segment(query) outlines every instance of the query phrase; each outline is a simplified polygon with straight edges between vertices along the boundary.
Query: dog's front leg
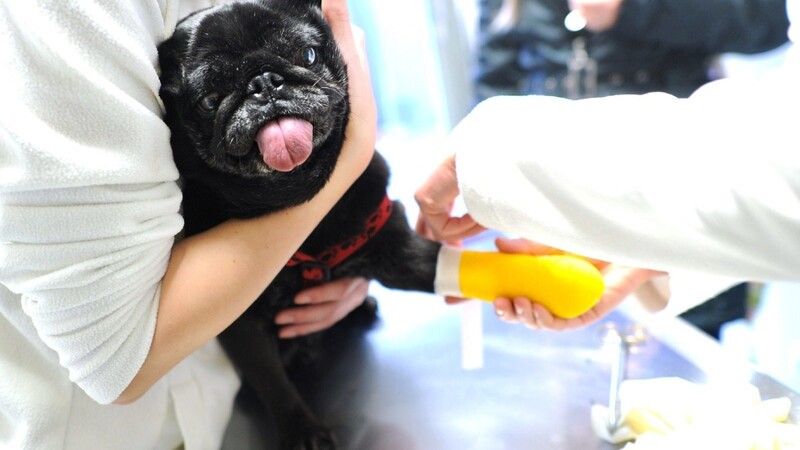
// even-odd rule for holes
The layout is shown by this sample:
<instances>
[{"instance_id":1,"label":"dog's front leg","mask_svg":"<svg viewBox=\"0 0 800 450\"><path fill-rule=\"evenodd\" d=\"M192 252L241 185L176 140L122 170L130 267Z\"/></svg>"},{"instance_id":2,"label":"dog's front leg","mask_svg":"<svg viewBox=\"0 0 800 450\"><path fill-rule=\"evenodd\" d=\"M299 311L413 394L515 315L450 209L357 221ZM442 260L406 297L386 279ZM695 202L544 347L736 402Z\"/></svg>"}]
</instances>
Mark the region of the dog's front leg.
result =
<instances>
[{"instance_id":1,"label":"dog's front leg","mask_svg":"<svg viewBox=\"0 0 800 450\"><path fill-rule=\"evenodd\" d=\"M218 338L232 362L238 369L243 381L253 389L261 402L274 417L282 449L303 450L320 450L335 449L336 445L330 431L320 424L309 409L288 377L280 358L277 334L269 328L262 317L246 313L229 326Z\"/></svg>"},{"instance_id":2,"label":"dog's front leg","mask_svg":"<svg viewBox=\"0 0 800 450\"><path fill-rule=\"evenodd\" d=\"M387 288L433 293L438 255L442 244L423 237L410 228L403 206L399 202L395 202L394 209L391 216L379 234L375 236L358 269L368 277L376 280Z\"/></svg>"}]
</instances>

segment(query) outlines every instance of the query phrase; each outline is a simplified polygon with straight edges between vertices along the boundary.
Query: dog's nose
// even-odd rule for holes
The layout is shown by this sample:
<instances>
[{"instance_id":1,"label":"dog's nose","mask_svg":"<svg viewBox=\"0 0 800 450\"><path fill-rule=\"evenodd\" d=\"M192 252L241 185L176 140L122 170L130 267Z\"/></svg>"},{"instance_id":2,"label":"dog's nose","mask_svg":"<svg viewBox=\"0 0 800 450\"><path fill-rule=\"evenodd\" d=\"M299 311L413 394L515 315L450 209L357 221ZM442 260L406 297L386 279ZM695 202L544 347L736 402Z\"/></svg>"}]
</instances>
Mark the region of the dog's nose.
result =
<instances>
[{"instance_id":1,"label":"dog's nose","mask_svg":"<svg viewBox=\"0 0 800 450\"><path fill-rule=\"evenodd\" d=\"M284 79L281 75L270 72L266 72L255 77L249 82L247 90L248 95L257 95L273 91L279 89L283 85Z\"/></svg>"}]
</instances>

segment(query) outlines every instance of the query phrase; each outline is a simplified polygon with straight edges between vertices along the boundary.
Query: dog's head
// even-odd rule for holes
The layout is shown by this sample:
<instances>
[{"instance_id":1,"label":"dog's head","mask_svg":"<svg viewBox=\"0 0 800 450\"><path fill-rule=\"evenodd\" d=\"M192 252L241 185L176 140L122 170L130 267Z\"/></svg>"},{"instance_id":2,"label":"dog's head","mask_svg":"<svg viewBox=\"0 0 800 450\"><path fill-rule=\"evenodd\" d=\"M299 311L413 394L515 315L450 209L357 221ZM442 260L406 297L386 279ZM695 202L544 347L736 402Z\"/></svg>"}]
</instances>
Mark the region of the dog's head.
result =
<instances>
[{"instance_id":1,"label":"dog's head","mask_svg":"<svg viewBox=\"0 0 800 450\"><path fill-rule=\"evenodd\" d=\"M224 5L197 12L180 22L173 36L159 47L162 87L160 93L166 108L166 120L171 129L174 156L182 177L206 183L222 198L260 209L252 214L272 211L308 200L324 185L333 169L341 147L348 112L346 70L330 29L322 16L319 1L303 0L262 0ZM231 187L244 185L247 192ZM243 199L242 194L256 197Z\"/></svg>"}]
</instances>

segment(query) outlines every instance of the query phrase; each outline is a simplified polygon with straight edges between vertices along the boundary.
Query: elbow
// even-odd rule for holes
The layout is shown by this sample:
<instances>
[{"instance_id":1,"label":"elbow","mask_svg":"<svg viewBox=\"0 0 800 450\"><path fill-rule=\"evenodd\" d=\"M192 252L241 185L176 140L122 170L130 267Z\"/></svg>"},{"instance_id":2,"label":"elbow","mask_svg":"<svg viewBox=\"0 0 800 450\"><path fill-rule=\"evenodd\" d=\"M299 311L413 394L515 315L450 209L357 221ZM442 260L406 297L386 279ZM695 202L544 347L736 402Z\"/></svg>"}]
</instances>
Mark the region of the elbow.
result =
<instances>
[{"instance_id":1,"label":"elbow","mask_svg":"<svg viewBox=\"0 0 800 450\"><path fill-rule=\"evenodd\" d=\"M133 378L129 384L112 403L116 405L128 405L135 402L147 393L150 388L157 382L160 377L147 376L147 372L143 373L140 369L140 372Z\"/></svg>"},{"instance_id":2,"label":"elbow","mask_svg":"<svg viewBox=\"0 0 800 450\"><path fill-rule=\"evenodd\" d=\"M144 394L127 395L123 392L117 399L112 402L112 404L121 406L128 405L133 403L140 398Z\"/></svg>"},{"instance_id":3,"label":"elbow","mask_svg":"<svg viewBox=\"0 0 800 450\"><path fill-rule=\"evenodd\" d=\"M111 404L118 405L129 405L135 402L145 394L146 390L136 389L132 389L133 383L121 393Z\"/></svg>"}]
</instances>

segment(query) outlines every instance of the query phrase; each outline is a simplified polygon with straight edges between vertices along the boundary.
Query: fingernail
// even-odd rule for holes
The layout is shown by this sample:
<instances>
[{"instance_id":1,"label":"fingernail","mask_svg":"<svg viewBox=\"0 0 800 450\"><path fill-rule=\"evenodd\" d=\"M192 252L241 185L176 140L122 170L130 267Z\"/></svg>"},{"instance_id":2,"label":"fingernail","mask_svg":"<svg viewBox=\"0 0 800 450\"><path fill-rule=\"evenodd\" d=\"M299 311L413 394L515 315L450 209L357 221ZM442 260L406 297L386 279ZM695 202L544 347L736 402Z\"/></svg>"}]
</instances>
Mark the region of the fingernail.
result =
<instances>
[{"instance_id":1,"label":"fingernail","mask_svg":"<svg viewBox=\"0 0 800 450\"><path fill-rule=\"evenodd\" d=\"M504 314L505 313L501 310L495 310L495 312L498 317L502 317Z\"/></svg>"},{"instance_id":2,"label":"fingernail","mask_svg":"<svg viewBox=\"0 0 800 450\"><path fill-rule=\"evenodd\" d=\"M540 320L540 316L538 312L534 309L533 311L533 315L534 321L538 324Z\"/></svg>"},{"instance_id":3,"label":"fingernail","mask_svg":"<svg viewBox=\"0 0 800 450\"><path fill-rule=\"evenodd\" d=\"M288 314L281 314L283 315L278 315L275 320L275 323L279 325L283 325L290 324L294 322L294 318L292 315Z\"/></svg>"},{"instance_id":4,"label":"fingernail","mask_svg":"<svg viewBox=\"0 0 800 450\"><path fill-rule=\"evenodd\" d=\"M281 339L291 339L296 337L297 336L296 332L289 330L291 331L280 331L279 335Z\"/></svg>"},{"instance_id":5,"label":"fingernail","mask_svg":"<svg viewBox=\"0 0 800 450\"><path fill-rule=\"evenodd\" d=\"M515 313L519 316L521 316L524 312L523 308L518 306L515 306Z\"/></svg>"},{"instance_id":6,"label":"fingernail","mask_svg":"<svg viewBox=\"0 0 800 450\"><path fill-rule=\"evenodd\" d=\"M298 295L295 299L295 304L301 305L310 303L311 300L309 296L303 295Z\"/></svg>"}]
</instances>

